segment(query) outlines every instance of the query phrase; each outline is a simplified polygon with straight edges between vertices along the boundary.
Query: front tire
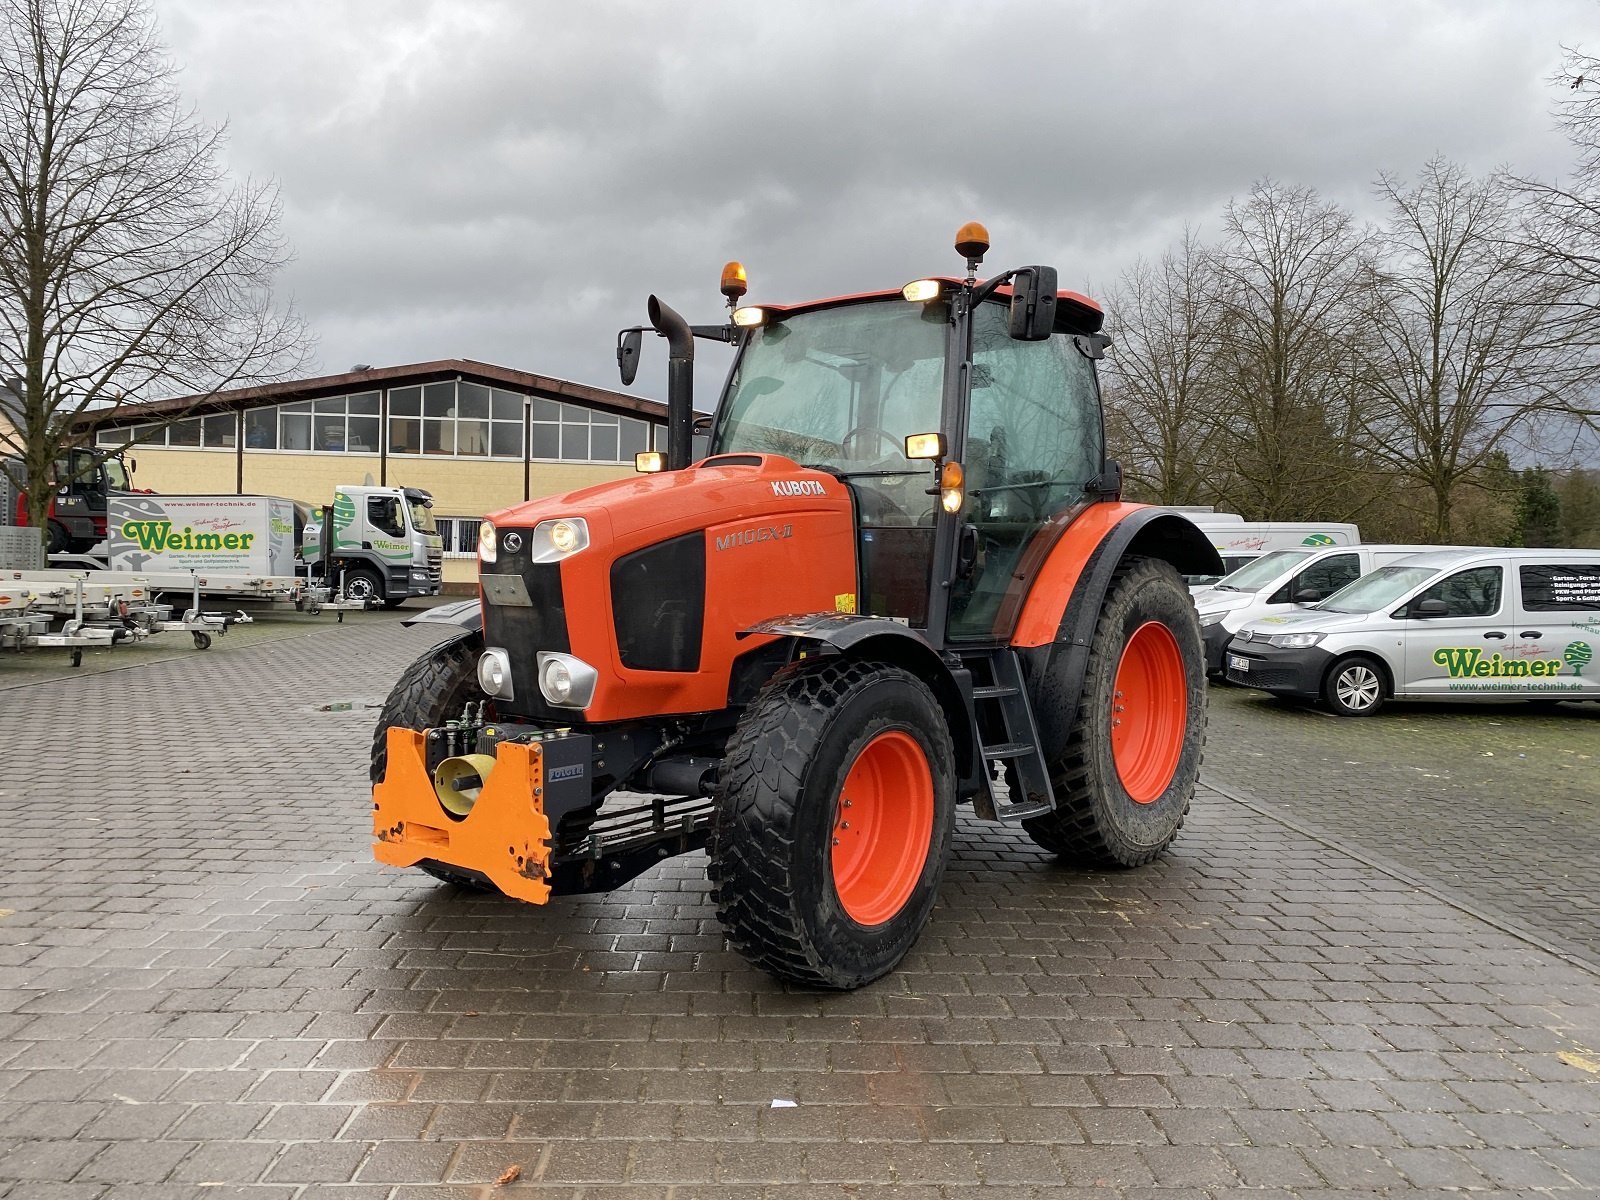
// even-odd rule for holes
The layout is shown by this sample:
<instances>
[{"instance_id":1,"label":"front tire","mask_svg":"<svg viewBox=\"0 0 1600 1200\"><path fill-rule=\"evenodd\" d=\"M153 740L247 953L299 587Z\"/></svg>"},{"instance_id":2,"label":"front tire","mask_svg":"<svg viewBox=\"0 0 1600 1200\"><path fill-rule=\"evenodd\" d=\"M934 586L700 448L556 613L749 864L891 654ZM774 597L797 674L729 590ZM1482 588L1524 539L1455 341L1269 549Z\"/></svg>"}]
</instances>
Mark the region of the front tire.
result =
<instances>
[{"instance_id":1,"label":"front tire","mask_svg":"<svg viewBox=\"0 0 1600 1200\"><path fill-rule=\"evenodd\" d=\"M1131 556L1118 567L1097 620L1072 729L1060 729L1065 645L1056 647L1035 697L1039 720L1062 748L1050 761L1055 810L1022 823L1034 843L1062 858L1097 867L1134 867L1157 858L1177 836L1191 803L1203 755L1206 730L1206 662L1197 616L1188 592L1175 568L1161 560Z\"/></svg>"},{"instance_id":2,"label":"front tire","mask_svg":"<svg viewBox=\"0 0 1600 1200\"><path fill-rule=\"evenodd\" d=\"M800 662L776 674L742 716L724 763L715 803L709 868L719 919L731 944L750 962L782 980L818 988L854 989L893 970L913 945L931 913L948 854L954 821L953 749L945 715L927 686L907 671L887 664L830 658Z\"/></svg>"},{"instance_id":3,"label":"front tire","mask_svg":"<svg viewBox=\"0 0 1600 1200\"><path fill-rule=\"evenodd\" d=\"M358 566L347 569L344 578L345 599L358 600L370 606L386 602L383 582L376 571L367 566Z\"/></svg>"},{"instance_id":4,"label":"front tire","mask_svg":"<svg viewBox=\"0 0 1600 1200\"><path fill-rule=\"evenodd\" d=\"M1336 662L1324 679L1323 697L1330 709L1337 715L1348 717L1371 716L1383 706L1386 689L1382 670L1374 660L1364 655L1353 655Z\"/></svg>"},{"instance_id":5,"label":"front tire","mask_svg":"<svg viewBox=\"0 0 1600 1200\"><path fill-rule=\"evenodd\" d=\"M459 715L466 703L486 700L476 680L476 662L484 644L481 633L469 631L432 648L407 667L390 691L375 726L371 748L370 779L375 785L385 779L387 758L387 731L392 727L419 729L437 727ZM445 882L471 891L495 891L485 880L444 866L421 863L419 869Z\"/></svg>"}]
</instances>

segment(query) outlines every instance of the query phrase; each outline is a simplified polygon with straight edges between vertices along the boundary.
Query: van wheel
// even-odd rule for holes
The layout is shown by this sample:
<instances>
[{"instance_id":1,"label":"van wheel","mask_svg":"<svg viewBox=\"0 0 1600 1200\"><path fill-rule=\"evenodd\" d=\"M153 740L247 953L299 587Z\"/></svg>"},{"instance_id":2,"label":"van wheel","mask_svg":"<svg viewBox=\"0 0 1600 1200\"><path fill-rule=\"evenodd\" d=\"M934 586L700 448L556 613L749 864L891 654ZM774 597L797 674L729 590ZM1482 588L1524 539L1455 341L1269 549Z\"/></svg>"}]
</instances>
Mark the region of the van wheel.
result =
<instances>
[{"instance_id":1,"label":"van wheel","mask_svg":"<svg viewBox=\"0 0 1600 1200\"><path fill-rule=\"evenodd\" d=\"M1375 660L1363 655L1353 655L1337 662L1324 679L1323 696L1330 709L1338 715L1349 717L1369 716L1377 712L1383 705L1385 698L1385 685L1381 668Z\"/></svg>"},{"instance_id":2,"label":"van wheel","mask_svg":"<svg viewBox=\"0 0 1600 1200\"><path fill-rule=\"evenodd\" d=\"M1118 567L1095 627L1073 729L1060 729L1067 707L1061 696L1065 671L1057 659L1067 648L1059 642L1034 696L1047 754L1057 804L1053 812L1023 821L1023 829L1038 846L1069 860L1100 867L1136 867L1159 857L1180 831L1196 786L1206 735L1205 656L1194 606L1175 568L1161 560L1133 556Z\"/></svg>"},{"instance_id":3,"label":"van wheel","mask_svg":"<svg viewBox=\"0 0 1600 1200\"><path fill-rule=\"evenodd\" d=\"M955 793L952 743L944 714L927 686L906 670L884 663L813 658L776 674L741 718L723 766L716 796L708 865L718 917L732 946L751 963L786 981L819 988L853 989L891 971L915 943L934 905L954 826Z\"/></svg>"}]
</instances>

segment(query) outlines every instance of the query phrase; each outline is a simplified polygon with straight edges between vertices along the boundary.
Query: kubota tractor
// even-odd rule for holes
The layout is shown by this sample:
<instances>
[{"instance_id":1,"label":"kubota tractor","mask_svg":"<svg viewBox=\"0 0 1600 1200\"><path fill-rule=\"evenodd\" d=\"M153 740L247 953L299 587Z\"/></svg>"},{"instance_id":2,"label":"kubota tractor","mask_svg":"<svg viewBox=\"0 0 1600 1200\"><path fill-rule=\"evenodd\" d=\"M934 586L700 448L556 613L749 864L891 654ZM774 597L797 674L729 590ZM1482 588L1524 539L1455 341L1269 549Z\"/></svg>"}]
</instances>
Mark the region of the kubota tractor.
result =
<instances>
[{"instance_id":1,"label":"kubota tractor","mask_svg":"<svg viewBox=\"0 0 1600 1200\"><path fill-rule=\"evenodd\" d=\"M959 803L985 820L1019 824L1037 844L1068 860L1132 867L1159 856L1178 832L1194 791L1205 734L1204 660L1196 614L1180 576L1219 570L1211 541L1174 511L1119 503L1121 469L1105 455L1095 364L1108 344L1097 304L1056 287L1056 270L1036 265L977 280L989 237L974 223L957 236L967 275L805 304L736 308L728 325L692 326L652 296L649 319L670 348L667 453L640 455L641 475L491 513L479 543L481 598L461 633L408 667L381 713L373 750L375 854L379 860L528 901L614 888L669 856L706 848L718 914L733 947L783 980L829 988L855 988L892 970L917 939L936 900ZM709 454L692 462L692 346L698 336L733 343L737 356L710 425ZM618 336L624 382L632 382L642 330ZM722 287L731 309L745 291L743 268L729 263Z\"/></svg>"}]
</instances>

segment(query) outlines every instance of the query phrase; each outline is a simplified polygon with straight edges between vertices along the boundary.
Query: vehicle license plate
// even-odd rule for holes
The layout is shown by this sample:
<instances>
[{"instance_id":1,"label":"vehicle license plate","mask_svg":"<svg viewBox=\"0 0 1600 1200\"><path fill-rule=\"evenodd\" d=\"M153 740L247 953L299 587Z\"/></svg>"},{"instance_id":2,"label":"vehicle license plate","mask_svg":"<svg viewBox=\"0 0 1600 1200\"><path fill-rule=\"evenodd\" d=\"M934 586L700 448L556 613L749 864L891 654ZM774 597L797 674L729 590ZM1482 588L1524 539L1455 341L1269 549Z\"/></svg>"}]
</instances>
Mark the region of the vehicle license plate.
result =
<instances>
[{"instance_id":1,"label":"vehicle license plate","mask_svg":"<svg viewBox=\"0 0 1600 1200\"><path fill-rule=\"evenodd\" d=\"M1250 668L1250 660L1242 656L1233 654L1228 654L1228 669L1234 671L1241 673L1248 673Z\"/></svg>"}]
</instances>

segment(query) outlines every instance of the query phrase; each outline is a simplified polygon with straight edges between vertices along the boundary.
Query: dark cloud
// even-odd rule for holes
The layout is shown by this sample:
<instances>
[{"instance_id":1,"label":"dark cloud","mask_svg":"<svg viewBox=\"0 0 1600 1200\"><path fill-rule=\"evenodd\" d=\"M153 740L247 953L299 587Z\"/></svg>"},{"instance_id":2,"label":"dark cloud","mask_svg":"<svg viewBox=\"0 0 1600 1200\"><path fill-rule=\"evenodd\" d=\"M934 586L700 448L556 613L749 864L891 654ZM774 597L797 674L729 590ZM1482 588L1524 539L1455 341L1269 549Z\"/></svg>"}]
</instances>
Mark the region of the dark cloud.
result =
<instances>
[{"instance_id":1,"label":"dark cloud","mask_svg":"<svg viewBox=\"0 0 1600 1200\"><path fill-rule=\"evenodd\" d=\"M1286 5L1275 0L1089 5L906 3L776 5L258 0L158 0L157 11L190 95L206 117L231 121L236 168L279 178L298 261L283 280L318 330L326 368L461 355L603 384L611 382L614 328L642 319L644 296L655 290L694 320L715 315L717 271L729 256L746 260L757 296L787 300L895 285L921 273L960 269L949 240L962 220L984 219L995 238L994 262L1054 261L1071 287L1108 282L1140 254L1157 254L1188 225L1215 229L1222 206L1263 176L1308 185L1363 211L1378 170L1411 171L1436 152L1483 171L1504 163L1551 176L1565 169L1564 146L1551 130L1545 79L1594 15L1588 0Z\"/></svg>"}]
</instances>

